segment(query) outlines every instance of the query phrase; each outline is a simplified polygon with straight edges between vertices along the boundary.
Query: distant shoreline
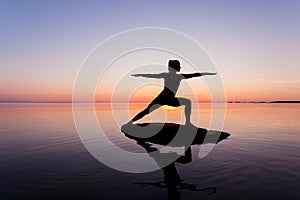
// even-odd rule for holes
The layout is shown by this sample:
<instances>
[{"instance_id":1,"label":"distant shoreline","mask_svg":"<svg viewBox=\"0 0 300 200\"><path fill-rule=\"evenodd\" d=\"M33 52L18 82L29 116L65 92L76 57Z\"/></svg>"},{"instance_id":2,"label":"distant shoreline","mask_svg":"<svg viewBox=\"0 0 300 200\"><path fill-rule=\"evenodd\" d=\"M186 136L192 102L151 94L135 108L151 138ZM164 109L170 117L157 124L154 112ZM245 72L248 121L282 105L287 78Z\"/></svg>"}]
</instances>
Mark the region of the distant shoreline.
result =
<instances>
[{"instance_id":1,"label":"distant shoreline","mask_svg":"<svg viewBox=\"0 0 300 200\"><path fill-rule=\"evenodd\" d=\"M300 101L268 101L270 102L266 101L229 101L226 103L255 103L253 104L258 103L268 103L266 104L270 103L272 104L276 103L274 104L281 103L300 103Z\"/></svg>"},{"instance_id":2,"label":"distant shoreline","mask_svg":"<svg viewBox=\"0 0 300 200\"><path fill-rule=\"evenodd\" d=\"M300 101L271 101L273 102L269 102L272 103L300 103Z\"/></svg>"}]
</instances>

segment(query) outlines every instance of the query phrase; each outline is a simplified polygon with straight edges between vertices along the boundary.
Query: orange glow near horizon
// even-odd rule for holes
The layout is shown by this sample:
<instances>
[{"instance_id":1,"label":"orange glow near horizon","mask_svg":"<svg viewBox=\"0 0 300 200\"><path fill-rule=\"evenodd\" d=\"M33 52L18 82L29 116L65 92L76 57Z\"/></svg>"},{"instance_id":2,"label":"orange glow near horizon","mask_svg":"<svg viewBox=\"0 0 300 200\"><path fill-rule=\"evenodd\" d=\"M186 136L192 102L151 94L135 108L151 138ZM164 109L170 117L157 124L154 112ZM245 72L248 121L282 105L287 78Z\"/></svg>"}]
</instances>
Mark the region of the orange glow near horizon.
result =
<instances>
[{"instance_id":1,"label":"orange glow near horizon","mask_svg":"<svg viewBox=\"0 0 300 200\"><path fill-rule=\"evenodd\" d=\"M170 110L171 111L176 109L176 108L171 106L165 105L161 107L165 110Z\"/></svg>"},{"instance_id":2,"label":"orange glow near horizon","mask_svg":"<svg viewBox=\"0 0 300 200\"><path fill-rule=\"evenodd\" d=\"M12 88L4 90L0 93L0 100L4 101L8 100L9 101L71 101L72 99L72 92L73 91L68 88L62 88L58 89L54 88L41 88L36 87L32 88L26 88L16 89Z\"/></svg>"},{"instance_id":3,"label":"orange glow near horizon","mask_svg":"<svg viewBox=\"0 0 300 200\"><path fill-rule=\"evenodd\" d=\"M32 93L23 94L17 93L19 94L14 94L8 93L0 95L0 101L72 101L72 96L71 92L66 93L62 92L51 92L53 93L48 92ZM266 93L254 93L256 94L246 93L247 94L241 93L231 93L226 95L226 101L265 101L288 100L298 100L300 99L299 95L295 94L286 95L284 96L280 96L274 93L271 93L266 96ZM110 95L104 96L105 95L98 96L95 99L96 102L133 102L131 103L138 102L150 102L156 97L150 97L141 93L134 96L129 99L125 97L123 97L112 99ZM203 95L191 100L194 102L210 102L211 100L209 96L204 96ZM181 94L180 97L184 97L189 98ZM82 101L85 101L83 97Z\"/></svg>"},{"instance_id":4,"label":"orange glow near horizon","mask_svg":"<svg viewBox=\"0 0 300 200\"><path fill-rule=\"evenodd\" d=\"M261 84L258 83L254 84L241 84L236 87L225 87L227 101L265 101L288 100L300 100L300 94L297 92L299 88L297 84L290 85L282 83L283 84ZM72 101L72 95L73 89L71 85L59 86L55 85L53 86L33 85L25 85L17 87L0 86L1 91L0 96L0 101ZM142 87L133 91L121 91L122 93L114 94L109 88L96 90L95 101L100 102L150 102L158 95L161 90L161 86L150 85ZM177 96L188 98L195 102L210 102L211 98L208 89L195 88L195 96L191 95L183 89L179 90Z\"/></svg>"}]
</instances>

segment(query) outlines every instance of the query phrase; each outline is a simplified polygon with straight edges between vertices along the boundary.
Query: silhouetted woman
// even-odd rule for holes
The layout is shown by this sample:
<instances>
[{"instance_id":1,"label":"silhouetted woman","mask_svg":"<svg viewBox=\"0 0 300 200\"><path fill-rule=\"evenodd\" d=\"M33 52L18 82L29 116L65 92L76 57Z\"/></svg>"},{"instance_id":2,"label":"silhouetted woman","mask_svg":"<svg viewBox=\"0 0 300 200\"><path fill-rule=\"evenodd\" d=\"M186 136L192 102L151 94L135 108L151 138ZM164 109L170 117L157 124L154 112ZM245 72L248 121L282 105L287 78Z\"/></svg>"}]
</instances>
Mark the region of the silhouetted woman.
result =
<instances>
[{"instance_id":1,"label":"silhouetted woman","mask_svg":"<svg viewBox=\"0 0 300 200\"><path fill-rule=\"evenodd\" d=\"M133 123L161 106L166 105L176 107L185 105L186 124L190 124L191 108L191 102L189 99L180 97L174 97L179 87L181 80L206 75L214 75L217 73L201 73L181 74L177 73L181 68L179 60L169 60L168 67L168 72L156 74L132 74L132 76L138 77L155 78L159 79L160 78L164 78L164 88L158 96L142 111L135 116L129 123Z\"/></svg>"}]
</instances>

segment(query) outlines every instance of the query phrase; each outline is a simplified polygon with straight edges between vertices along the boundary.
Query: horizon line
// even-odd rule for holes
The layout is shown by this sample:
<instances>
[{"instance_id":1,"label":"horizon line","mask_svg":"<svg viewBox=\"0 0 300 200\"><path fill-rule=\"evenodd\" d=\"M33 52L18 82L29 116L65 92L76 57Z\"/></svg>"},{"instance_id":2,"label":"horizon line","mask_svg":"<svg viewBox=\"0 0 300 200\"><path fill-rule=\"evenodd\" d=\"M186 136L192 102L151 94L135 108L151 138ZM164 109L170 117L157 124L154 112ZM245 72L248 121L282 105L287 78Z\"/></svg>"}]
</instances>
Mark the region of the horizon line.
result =
<instances>
[{"instance_id":1,"label":"horizon line","mask_svg":"<svg viewBox=\"0 0 300 200\"><path fill-rule=\"evenodd\" d=\"M149 103L150 101L108 101L46 101L48 100L43 101L39 101L21 100L5 100L1 101L0 99L0 103L90 103L88 104L94 103L98 104L99 103L104 103L102 104L109 103L128 103L132 104L139 103ZM192 103L234 103L300 103L300 100L284 100L266 101L255 101L251 100L249 101L193 101Z\"/></svg>"}]
</instances>

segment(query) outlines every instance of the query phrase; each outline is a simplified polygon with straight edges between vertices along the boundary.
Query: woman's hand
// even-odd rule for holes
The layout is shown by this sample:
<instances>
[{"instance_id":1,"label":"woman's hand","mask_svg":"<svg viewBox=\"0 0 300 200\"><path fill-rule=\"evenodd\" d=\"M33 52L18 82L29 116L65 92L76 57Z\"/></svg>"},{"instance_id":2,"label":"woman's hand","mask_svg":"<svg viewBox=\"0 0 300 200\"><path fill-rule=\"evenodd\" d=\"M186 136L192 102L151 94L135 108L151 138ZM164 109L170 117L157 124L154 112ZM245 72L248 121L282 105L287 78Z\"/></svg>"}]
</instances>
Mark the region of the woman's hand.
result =
<instances>
[{"instance_id":1,"label":"woman's hand","mask_svg":"<svg viewBox=\"0 0 300 200\"><path fill-rule=\"evenodd\" d=\"M216 75L218 73L214 73L213 73L208 72L203 74L207 75Z\"/></svg>"}]
</instances>

